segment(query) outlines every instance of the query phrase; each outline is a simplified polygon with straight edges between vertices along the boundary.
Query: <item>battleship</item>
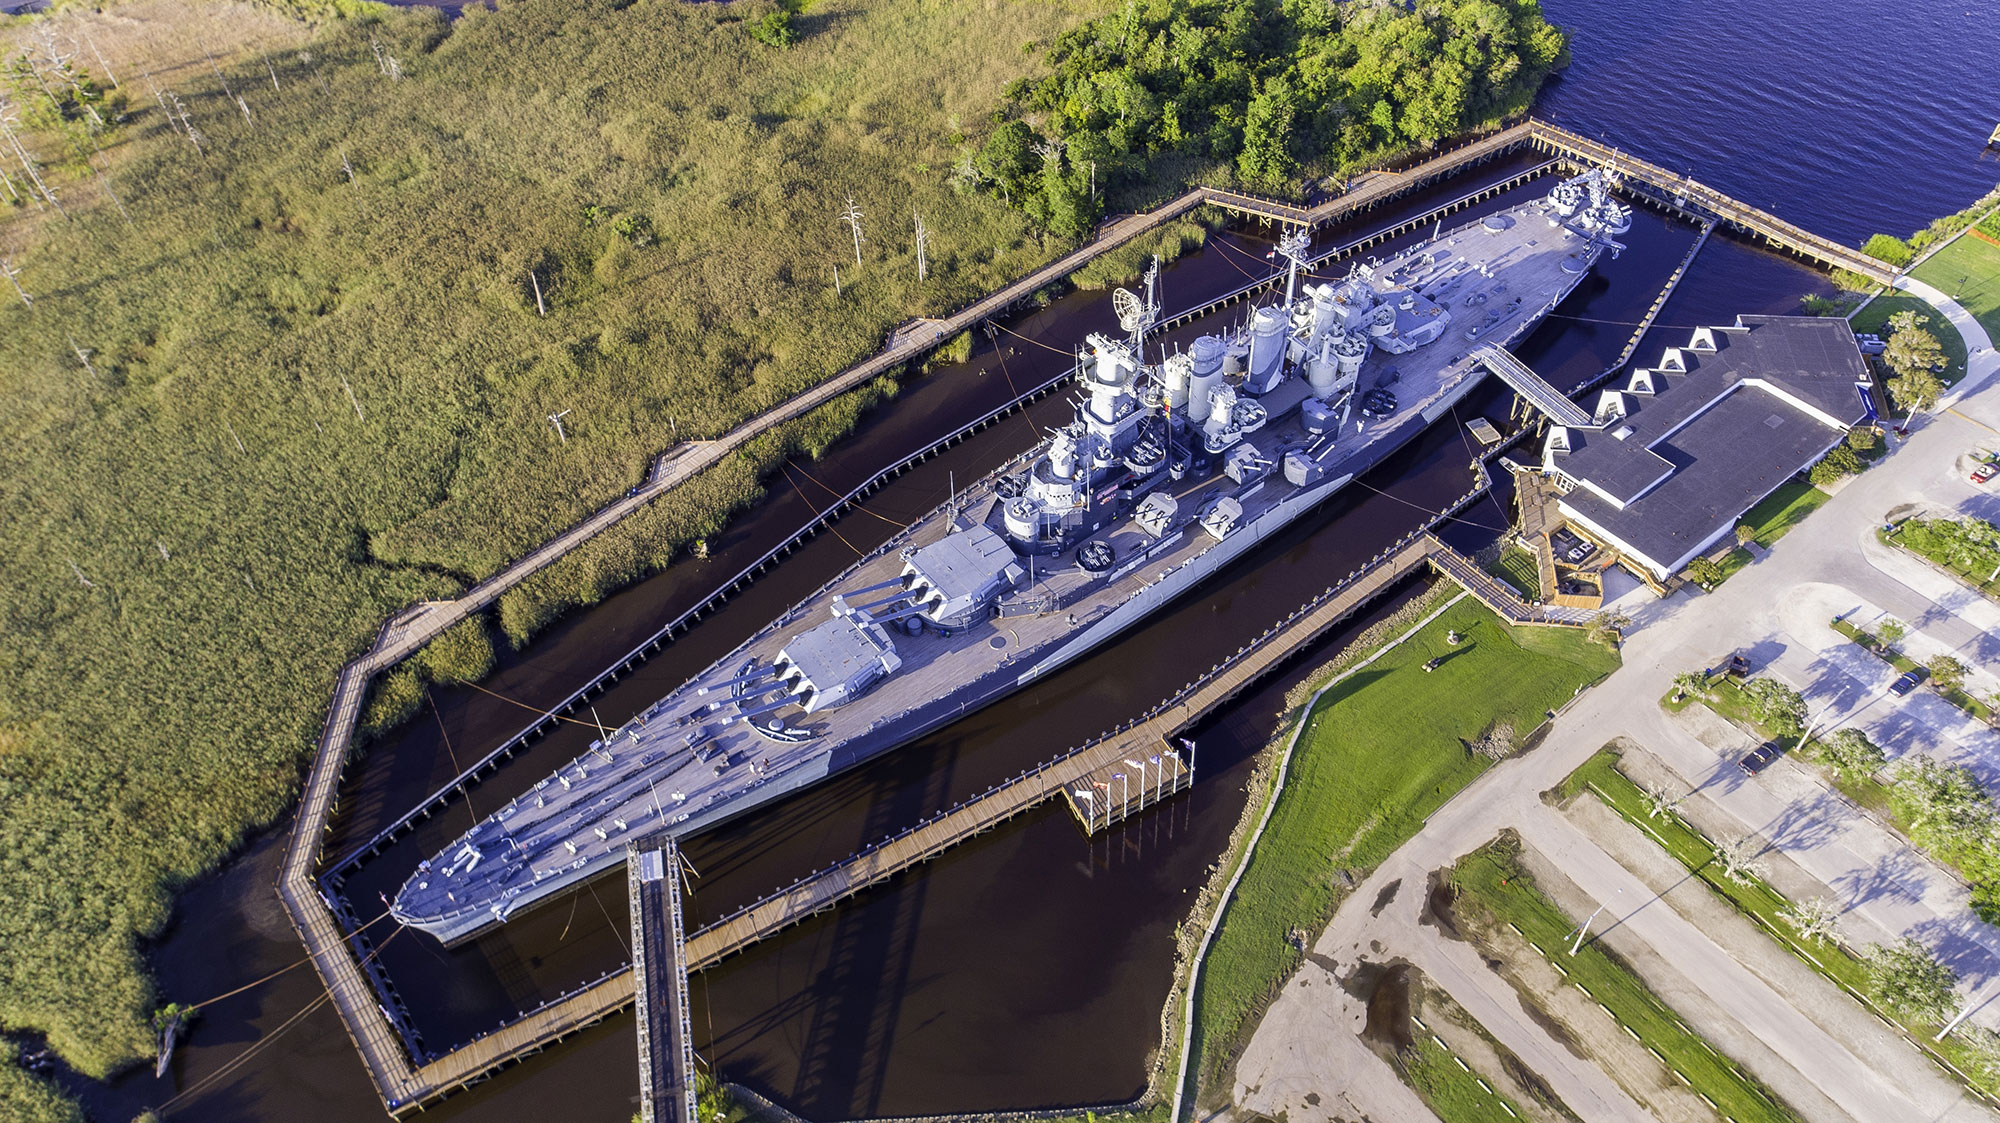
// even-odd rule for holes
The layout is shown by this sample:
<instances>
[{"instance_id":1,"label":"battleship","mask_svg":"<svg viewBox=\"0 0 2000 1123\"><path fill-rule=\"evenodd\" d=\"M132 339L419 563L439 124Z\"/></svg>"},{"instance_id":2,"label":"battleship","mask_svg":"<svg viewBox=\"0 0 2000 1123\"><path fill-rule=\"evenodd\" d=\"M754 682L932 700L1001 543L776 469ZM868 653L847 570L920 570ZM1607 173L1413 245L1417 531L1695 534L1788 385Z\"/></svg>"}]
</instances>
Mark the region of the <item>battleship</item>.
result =
<instances>
[{"instance_id":1,"label":"battleship","mask_svg":"<svg viewBox=\"0 0 2000 1123\"><path fill-rule=\"evenodd\" d=\"M1075 419L897 535L682 686L591 743L587 751L500 808L411 873L391 907L398 921L456 945L620 863L632 838L700 832L904 744L1038 680L1134 626L1323 501L1450 411L1486 373L1474 350L1515 342L1574 289L1632 221L1602 170L1561 181L1545 196L1444 231L1390 259L1355 265L1344 278L1299 286L1307 239L1296 233L1278 246L1288 263L1282 299L1253 309L1239 328L1148 359L1147 332L1157 317L1156 266L1138 293L1113 292L1122 338L1092 332L1077 351Z\"/></svg>"}]
</instances>

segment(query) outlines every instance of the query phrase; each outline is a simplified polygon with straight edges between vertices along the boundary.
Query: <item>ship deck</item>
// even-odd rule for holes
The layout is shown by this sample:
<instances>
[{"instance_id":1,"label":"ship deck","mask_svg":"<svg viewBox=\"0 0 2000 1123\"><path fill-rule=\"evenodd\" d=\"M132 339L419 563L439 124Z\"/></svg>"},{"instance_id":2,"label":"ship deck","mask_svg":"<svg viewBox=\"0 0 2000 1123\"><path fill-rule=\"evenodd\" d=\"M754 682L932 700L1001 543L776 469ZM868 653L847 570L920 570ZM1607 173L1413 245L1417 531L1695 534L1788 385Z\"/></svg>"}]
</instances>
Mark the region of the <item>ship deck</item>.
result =
<instances>
[{"instance_id":1,"label":"ship deck","mask_svg":"<svg viewBox=\"0 0 2000 1123\"><path fill-rule=\"evenodd\" d=\"M758 723L781 717L790 740L779 739L732 715L733 705L699 719L728 724L701 748L711 759L698 761L682 741L700 711L742 689L733 685L701 695L752 666L767 667L797 633L831 618L833 597L895 580L903 569L902 548L932 543L951 529L983 522L1000 476L1019 467L1016 460L917 522L579 758L498 813L505 825L485 837L527 838L525 866L501 856L450 878L428 877L437 887L418 894L406 885L399 913L464 919L510 892L529 904L542 881L567 884L621 855L636 833L698 830L825 774L828 754L890 739L896 744L954 718L1024 679L1070 638L1145 589L1220 544L1195 521L1210 498L1229 494L1244 506L1239 528L1303 490L1332 490L1383 441L1413 418L1458 397L1484 369L1471 352L1482 343L1503 344L1520 334L1575 286L1581 237L1551 224L1531 204L1505 212L1521 219L1497 231L1477 220L1380 264L1377 275L1408 281L1449 309L1454 317L1441 339L1410 352L1370 354L1356 388L1362 391L1393 375L1396 413L1371 420L1351 416L1323 481L1296 488L1276 467L1259 483L1241 487L1221 473L1157 487L1180 500L1174 530L1157 543L1126 514L1092 537L1112 545L1117 559L1107 573L1089 573L1074 563L1073 553L1033 560L1033 581L1013 598L1046 595L1055 607L1041 614L994 618L942 636L929 628L916 637L892 631L901 668L854 701L809 715L790 704L757 716ZM1294 377L1263 398L1273 420L1247 438L1275 461L1282 449L1309 443L1295 406L1311 392ZM1158 552L1137 566L1130 559L1149 546ZM1475 266L1500 262L1491 277ZM449 862L459 842L433 862Z\"/></svg>"}]
</instances>

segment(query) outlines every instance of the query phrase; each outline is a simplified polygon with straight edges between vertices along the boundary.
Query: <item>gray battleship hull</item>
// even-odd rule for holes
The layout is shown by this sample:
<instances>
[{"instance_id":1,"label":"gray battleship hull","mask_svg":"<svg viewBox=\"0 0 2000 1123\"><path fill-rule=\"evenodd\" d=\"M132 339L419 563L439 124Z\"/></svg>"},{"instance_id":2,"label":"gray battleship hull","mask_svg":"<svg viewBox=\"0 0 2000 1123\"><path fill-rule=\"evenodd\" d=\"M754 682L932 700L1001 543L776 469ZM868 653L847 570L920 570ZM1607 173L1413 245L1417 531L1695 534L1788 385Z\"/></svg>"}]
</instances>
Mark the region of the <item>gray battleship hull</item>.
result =
<instances>
[{"instance_id":1,"label":"gray battleship hull","mask_svg":"<svg viewBox=\"0 0 2000 1123\"><path fill-rule=\"evenodd\" d=\"M1144 475L1127 476L1127 502L1084 524L1036 578L1031 555L1026 586L992 529L1004 511L1010 535L1022 504L1020 465L1032 461L1025 487L1083 477L1049 467L1066 455L1064 431L959 494L988 512L962 526L958 501L918 521L698 675L495 813L412 874L392 907L397 919L451 944L468 939L621 864L628 837L705 831L918 739L1074 662L1183 597L1409 443L1483 382L1483 369L1437 340L1453 318L1406 286L1372 293L1351 277L1340 291L1361 293L1376 333L1408 342L1387 348L1401 366L1378 368L1377 388L1398 380L1412 395L1411 408L1362 414L1353 439L1311 425L1305 407L1333 399L1309 396L1304 380L1270 382L1248 408L1229 413L1289 449L1305 434L1326 433L1316 472L1288 464L1282 483L1265 467L1244 478L1233 459L1173 485L1157 457ZM1529 204L1405 252L1396 271L1428 295L1486 314L1462 338L1503 347L1519 339L1575 289L1609 241L1561 217ZM918 610L874 607L907 601L925 578L918 556L938 549L949 562L1035 594L1013 608L996 601L963 615L939 616L891 642L884 627ZM1140 381L1098 360L1092 392L1122 408L1092 412L1107 433L1122 425ZM1060 495L1051 510L1093 512L1098 481ZM1261 310L1247 330L1247 379L1257 376L1259 331L1274 321ZM1311 386L1358 387L1352 372L1333 380L1322 349ZM941 606L968 589L949 580L922 592ZM1316 312L1339 311L1340 293L1328 285L1313 296ZM1083 538L1109 545L1095 569L1082 561ZM1208 493L1193 516L1175 516L1174 491L1183 499ZM1236 402L1227 383L1213 393L1217 412ZM834 621L811 629L805 621L830 607ZM872 604L849 604L888 589L899 591ZM1165 515L1143 509L1165 495Z\"/></svg>"}]
</instances>

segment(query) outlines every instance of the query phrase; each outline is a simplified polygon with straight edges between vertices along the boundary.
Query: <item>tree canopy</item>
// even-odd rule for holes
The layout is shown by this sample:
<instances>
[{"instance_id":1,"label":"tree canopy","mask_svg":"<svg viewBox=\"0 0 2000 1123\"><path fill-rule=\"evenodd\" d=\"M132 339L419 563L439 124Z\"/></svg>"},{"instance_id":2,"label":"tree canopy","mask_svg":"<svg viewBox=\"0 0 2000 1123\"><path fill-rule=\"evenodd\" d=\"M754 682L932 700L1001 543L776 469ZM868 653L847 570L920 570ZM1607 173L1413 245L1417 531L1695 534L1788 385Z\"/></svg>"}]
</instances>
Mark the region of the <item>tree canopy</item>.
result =
<instances>
[{"instance_id":1,"label":"tree canopy","mask_svg":"<svg viewBox=\"0 0 2000 1123\"><path fill-rule=\"evenodd\" d=\"M1274 191L1291 188L1302 175L1343 171L1411 146L1429 146L1468 127L1524 110L1547 75L1568 61L1564 34L1544 20L1537 0L1436 0L1409 11L1398 5L1334 4L1319 0L1130 0L1125 7L1057 38L1048 52L1049 73L1010 85L996 128L973 164L978 177L1057 233L1082 237L1099 211L1091 190L1146 186L1161 161L1172 156L1219 168L1245 186Z\"/></svg>"},{"instance_id":2,"label":"tree canopy","mask_svg":"<svg viewBox=\"0 0 2000 1123\"><path fill-rule=\"evenodd\" d=\"M1888 381L1888 390L1897 405L1906 410L1924 410L1934 407L1944 388L1935 371L1947 360L1942 346L1934 335L1922 327L1930 318L1905 310L1890 318L1889 324L1894 330L1885 347L1882 359L1896 375Z\"/></svg>"}]
</instances>

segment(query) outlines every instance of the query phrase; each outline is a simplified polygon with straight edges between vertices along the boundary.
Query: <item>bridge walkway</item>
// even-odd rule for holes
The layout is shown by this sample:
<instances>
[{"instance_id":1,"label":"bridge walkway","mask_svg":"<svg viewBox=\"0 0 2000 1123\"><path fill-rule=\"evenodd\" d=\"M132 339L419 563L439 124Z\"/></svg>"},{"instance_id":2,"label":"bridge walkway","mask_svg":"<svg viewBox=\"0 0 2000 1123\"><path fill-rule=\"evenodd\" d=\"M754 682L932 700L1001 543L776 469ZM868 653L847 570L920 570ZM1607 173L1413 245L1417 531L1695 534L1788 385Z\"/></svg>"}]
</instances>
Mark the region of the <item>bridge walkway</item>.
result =
<instances>
[{"instance_id":1,"label":"bridge walkway","mask_svg":"<svg viewBox=\"0 0 2000 1123\"><path fill-rule=\"evenodd\" d=\"M697 1099L689 1014L684 920L680 890L680 856L673 838L635 842L628 847L627 876L630 911L642 1116L643 1123L696 1123Z\"/></svg>"},{"instance_id":2,"label":"bridge walkway","mask_svg":"<svg viewBox=\"0 0 2000 1123\"><path fill-rule=\"evenodd\" d=\"M1470 357L1478 361L1541 412L1557 424L1580 428L1593 426L1595 422L1591 415L1504 349L1488 344L1483 344L1471 350Z\"/></svg>"}]
</instances>

